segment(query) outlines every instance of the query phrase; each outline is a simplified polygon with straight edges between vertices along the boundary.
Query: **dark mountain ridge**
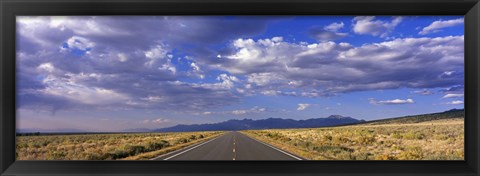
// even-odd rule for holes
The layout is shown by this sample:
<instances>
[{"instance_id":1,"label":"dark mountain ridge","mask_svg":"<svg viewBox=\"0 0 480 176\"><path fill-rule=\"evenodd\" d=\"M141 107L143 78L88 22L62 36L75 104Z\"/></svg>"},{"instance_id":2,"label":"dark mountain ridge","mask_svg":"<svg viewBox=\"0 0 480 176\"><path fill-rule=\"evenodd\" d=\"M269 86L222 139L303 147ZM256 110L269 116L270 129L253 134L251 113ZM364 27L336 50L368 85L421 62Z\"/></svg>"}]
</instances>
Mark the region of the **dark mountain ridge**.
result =
<instances>
[{"instance_id":1,"label":"dark mountain ridge","mask_svg":"<svg viewBox=\"0 0 480 176\"><path fill-rule=\"evenodd\" d=\"M364 122L364 120L360 120L350 117L346 117L338 115L332 115L326 118L318 118L303 120L298 120L277 118L259 119L261 120L245 119L239 120L235 119L217 123L207 124L180 125L153 130L153 132L178 132L195 131L199 131L242 130L270 129L302 128L311 128L333 126L350 124L354 124Z\"/></svg>"},{"instance_id":2,"label":"dark mountain ridge","mask_svg":"<svg viewBox=\"0 0 480 176\"><path fill-rule=\"evenodd\" d=\"M448 119L463 118L465 117L465 113L464 109L452 109L443 112L426 114L415 115L400 117L376 120L364 122L363 124L377 125L384 124L391 124L395 123L399 124L406 123L418 123L428 121L437 120Z\"/></svg>"}]
</instances>

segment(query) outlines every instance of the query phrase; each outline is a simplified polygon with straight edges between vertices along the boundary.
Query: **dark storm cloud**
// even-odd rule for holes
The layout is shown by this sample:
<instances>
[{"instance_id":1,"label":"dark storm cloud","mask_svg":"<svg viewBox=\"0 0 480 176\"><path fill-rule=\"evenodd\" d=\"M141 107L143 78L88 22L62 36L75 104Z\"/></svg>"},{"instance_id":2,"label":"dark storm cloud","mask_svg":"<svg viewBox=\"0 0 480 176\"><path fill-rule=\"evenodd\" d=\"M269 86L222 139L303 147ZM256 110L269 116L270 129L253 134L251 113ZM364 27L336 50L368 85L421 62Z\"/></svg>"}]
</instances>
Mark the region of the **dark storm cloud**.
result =
<instances>
[{"instance_id":1,"label":"dark storm cloud","mask_svg":"<svg viewBox=\"0 0 480 176\"><path fill-rule=\"evenodd\" d=\"M237 20L228 20L222 17L205 18L201 17L170 17L18 17L18 51L19 92L20 106L40 107L54 110L64 108L93 108L101 106L115 108L142 108L199 109L215 106L224 105L236 100L236 95L227 89L218 89L221 83L208 85L175 84L171 83L179 78L187 76L185 72L180 72L172 62L175 58L172 49L178 50L187 49L194 52L189 54L203 56L208 52L213 53L208 47L212 45L216 45L232 38L248 37L265 30L266 24L271 19L250 17L231 17Z\"/></svg>"}]
</instances>

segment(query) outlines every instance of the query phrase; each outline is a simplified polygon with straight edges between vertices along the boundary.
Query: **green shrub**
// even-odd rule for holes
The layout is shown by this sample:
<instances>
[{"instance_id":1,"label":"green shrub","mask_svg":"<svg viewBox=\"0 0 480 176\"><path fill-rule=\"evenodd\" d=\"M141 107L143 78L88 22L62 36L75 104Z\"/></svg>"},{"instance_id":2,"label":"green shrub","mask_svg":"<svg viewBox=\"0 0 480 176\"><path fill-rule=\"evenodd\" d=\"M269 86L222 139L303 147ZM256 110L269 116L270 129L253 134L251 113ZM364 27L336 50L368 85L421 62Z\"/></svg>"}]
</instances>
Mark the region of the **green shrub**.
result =
<instances>
[{"instance_id":1,"label":"green shrub","mask_svg":"<svg viewBox=\"0 0 480 176\"><path fill-rule=\"evenodd\" d=\"M392 133L391 136L393 138L397 139L401 139L404 137L398 132L396 131Z\"/></svg>"},{"instance_id":2,"label":"green shrub","mask_svg":"<svg viewBox=\"0 0 480 176\"><path fill-rule=\"evenodd\" d=\"M111 158L114 159L124 158L129 156L129 154L125 151L121 150L117 150L111 153L110 154Z\"/></svg>"},{"instance_id":3,"label":"green shrub","mask_svg":"<svg viewBox=\"0 0 480 176\"><path fill-rule=\"evenodd\" d=\"M170 143L168 141L162 140L158 142L149 142L147 150L150 151L158 150L166 147L170 146Z\"/></svg>"},{"instance_id":4,"label":"green shrub","mask_svg":"<svg viewBox=\"0 0 480 176\"><path fill-rule=\"evenodd\" d=\"M324 140L326 140L330 141L334 138L330 135L325 135L324 138Z\"/></svg>"},{"instance_id":5,"label":"green shrub","mask_svg":"<svg viewBox=\"0 0 480 176\"><path fill-rule=\"evenodd\" d=\"M435 134L433 137L433 139L440 140L446 140L450 138L446 135L444 134L443 134Z\"/></svg>"},{"instance_id":6,"label":"green shrub","mask_svg":"<svg viewBox=\"0 0 480 176\"><path fill-rule=\"evenodd\" d=\"M189 140L185 138L180 138L182 139L179 139L175 142L178 144L186 143L190 141Z\"/></svg>"},{"instance_id":7,"label":"green shrub","mask_svg":"<svg viewBox=\"0 0 480 176\"><path fill-rule=\"evenodd\" d=\"M408 139L417 139L419 140L424 138L425 136L425 135L418 132L409 131L409 132L404 134L403 137L403 138Z\"/></svg>"},{"instance_id":8,"label":"green shrub","mask_svg":"<svg viewBox=\"0 0 480 176\"><path fill-rule=\"evenodd\" d=\"M337 153L346 152L352 152L355 150L344 147L338 146L317 146L313 148L315 150L322 153L325 152Z\"/></svg>"},{"instance_id":9,"label":"green shrub","mask_svg":"<svg viewBox=\"0 0 480 176\"><path fill-rule=\"evenodd\" d=\"M408 147L406 150L398 155L397 156L398 159L405 160L419 160L423 158L423 151L421 147Z\"/></svg>"},{"instance_id":10,"label":"green shrub","mask_svg":"<svg viewBox=\"0 0 480 176\"><path fill-rule=\"evenodd\" d=\"M372 135L368 135L364 136L360 136L356 139L356 143L357 142L360 144L373 144L376 140L374 136Z\"/></svg>"},{"instance_id":11,"label":"green shrub","mask_svg":"<svg viewBox=\"0 0 480 176\"><path fill-rule=\"evenodd\" d=\"M126 149L128 154L131 156L139 154L145 152L145 147L143 146L136 145L134 146L128 146Z\"/></svg>"}]
</instances>

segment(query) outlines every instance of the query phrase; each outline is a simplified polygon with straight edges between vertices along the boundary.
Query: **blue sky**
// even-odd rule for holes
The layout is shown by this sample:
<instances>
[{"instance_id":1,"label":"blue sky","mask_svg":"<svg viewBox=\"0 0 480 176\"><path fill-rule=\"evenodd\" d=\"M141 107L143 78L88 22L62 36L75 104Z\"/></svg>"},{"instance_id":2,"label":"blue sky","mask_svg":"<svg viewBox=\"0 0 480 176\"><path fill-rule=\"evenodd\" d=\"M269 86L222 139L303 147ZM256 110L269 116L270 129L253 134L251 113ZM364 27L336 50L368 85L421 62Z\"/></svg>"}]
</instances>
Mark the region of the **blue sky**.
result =
<instances>
[{"instance_id":1,"label":"blue sky","mask_svg":"<svg viewBox=\"0 0 480 176\"><path fill-rule=\"evenodd\" d=\"M181 124L208 123L224 121L230 119L262 119L272 117L298 119L318 118L336 114L369 120L444 111L455 108L463 108L464 94L464 28L462 16L228 16L167 16L35 17L17 17L17 128L53 129L66 128L90 131L116 131L132 128L158 128Z\"/></svg>"}]
</instances>

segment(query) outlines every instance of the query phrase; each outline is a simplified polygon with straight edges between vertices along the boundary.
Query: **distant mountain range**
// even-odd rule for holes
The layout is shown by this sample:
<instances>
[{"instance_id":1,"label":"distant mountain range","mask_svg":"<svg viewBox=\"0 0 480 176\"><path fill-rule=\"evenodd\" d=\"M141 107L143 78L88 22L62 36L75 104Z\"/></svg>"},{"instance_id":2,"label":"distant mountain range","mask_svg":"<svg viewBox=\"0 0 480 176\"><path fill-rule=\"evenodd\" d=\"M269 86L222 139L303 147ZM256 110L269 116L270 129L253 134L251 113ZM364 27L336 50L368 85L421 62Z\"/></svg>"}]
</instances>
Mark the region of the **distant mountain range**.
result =
<instances>
[{"instance_id":1,"label":"distant mountain range","mask_svg":"<svg viewBox=\"0 0 480 176\"><path fill-rule=\"evenodd\" d=\"M87 132L87 131L76 129L63 128L53 129L49 129L31 128L28 128L24 129L17 129L16 133L34 133L38 132L45 133L83 133Z\"/></svg>"},{"instance_id":2,"label":"distant mountain range","mask_svg":"<svg viewBox=\"0 0 480 176\"><path fill-rule=\"evenodd\" d=\"M230 120L218 123L206 124L181 125L177 125L172 127L162 128L153 130L152 132L176 132L199 131L241 130L273 129L298 128L312 128L332 126L361 123L366 121L360 120L350 117L346 117L339 115L332 115L326 118L319 118L303 120L284 119L278 118L272 118L257 120L248 119L238 120Z\"/></svg>"},{"instance_id":3,"label":"distant mountain range","mask_svg":"<svg viewBox=\"0 0 480 176\"><path fill-rule=\"evenodd\" d=\"M464 109L452 109L447 111L436 113L417 115L368 121L355 119L355 118L338 115L334 115L324 118L316 118L304 120L299 120L276 118L261 119L259 120L245 119L239 120L235 119L217 123L205 124L179 125L164 128L154 129L154 130L146 128L135 128L122 130L121 132L127 133L132 132L177 132L200 131L233 130L246 130L269 129L303 128L313 128L344 125L357 124L373 124L406 123L415 123L434 120L457 118L464 118ZM35 133L39 132L44 133L95 133L77 129L42 129L32 128L30 129L17 129L17 133ZM119 132L110 132L114 134Z\"/></svg>"},{"instance_id":4,"label":"distant mountain range","mask_svg":"<svg viewBox=\"0 0 480 176\"><path fill-rule=\"evenodd\" d=\"M123 132L150 132L153 130L146 128L130 128L132 129L127 129L121 131Z\"/></svg>"}]
</instances>

